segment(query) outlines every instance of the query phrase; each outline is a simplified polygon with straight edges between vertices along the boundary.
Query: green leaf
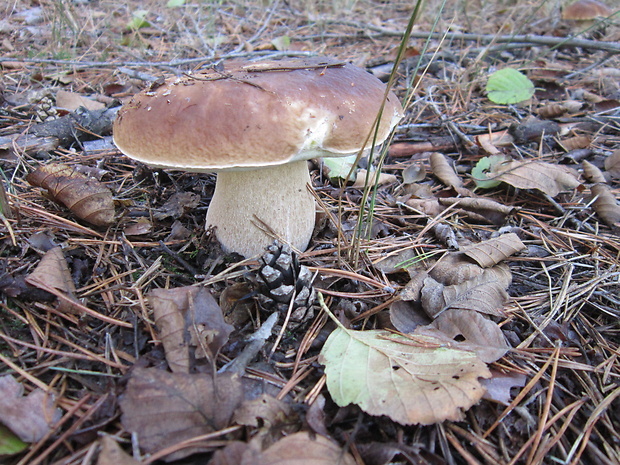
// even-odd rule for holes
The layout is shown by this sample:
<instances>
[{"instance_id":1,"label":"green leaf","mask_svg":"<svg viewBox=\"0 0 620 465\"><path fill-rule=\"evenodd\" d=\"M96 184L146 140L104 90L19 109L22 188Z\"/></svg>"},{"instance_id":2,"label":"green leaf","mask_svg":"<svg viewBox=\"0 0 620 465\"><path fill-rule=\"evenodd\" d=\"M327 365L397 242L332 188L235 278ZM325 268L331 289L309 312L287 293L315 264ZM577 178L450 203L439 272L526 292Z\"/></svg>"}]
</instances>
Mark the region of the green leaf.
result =
<instances>
[{"instance_id":1,"label":"green leaf","mask_svg":"<svg viewBox=\"0 0 620 465\"><path fill-rule=\"evenodd\" d=\"M325 365L328 389L334 401L342 407L352 403L371 415L386 415L400 424L430 424L447 420L459 420L463 410L477 403L485 391L478 379L491 377L486 365L473 353L445 347L439 340L428 336L413 336L413 339L385 331L354 331L338 327L329 337L320 353L319 362Z\"/></svg>"},{"instance_id":2,"label":"green leaf","mask_svg":"<svg viewBox=\"0 0 620 465\"><path fill-rule=\"evenodd\" d=\"M489 189L498 186L501 182L501 180L488 178L487 174L493 171L496 166L506 161L506 158L502 155L491 155L493 156L481 158L472 170L472 176L478 188Z\"/></svg>"},{"instance_id":3,"label":"green leaf","mask_svg":"<svg viewBox=\"0 0 620 465\"><path fill-rule=\"evenodd\" d=\"M274 38L271 42L273 46L274 46L276 50L281 51L289 50L291 41L290 42L290 37L286 35L285 35Z\"/></svg>"},{"instance_id":4,"label":"green leaf","mask_svg":"<svg viewBox=\"0 0 620 465\"><path fill-rule=\"evenodd\" d=\"M127 25L127 29L133 30L137 30L141 28L150 26L150 23L145 19L147 14L148 14L148 10L137 10L132 13L132 19Z\"/></svg>"},{"instance_id":5,"label":"green leaf","mask_svg":"<svg viewBox=\"0 0 620 465\"><path fill-rule=\"evenodd\" d=\"M489 99L495 103L502 104L509 104L518 103L530 99L534 94L534 84L523 73L511 68L504 68L493 73L488 79L486 89Z\"/></svg>"},{"instance_id":6,"label":"green leaf","mask_svg":"<svg viewBox=\"0 0 620 465\"><path fill-rule=\"evenodd\" d=\"M167 8L175 8L183 6L185 4L185 0L168 0L167 5L166 3Z\"/></svg>"},{"instance_id":7,"label":"green leaf","mask_svg":"<svg viewBox=\"0 0 620 465\"><path fill-rule=\"evenodd\" d=\"M9 429L4 426L0 424L0 456L17 454L21 452L27 448L28 444L22 441L13 433Z\"/></svg>"},{"instance_id":8,"label":"green leaf","mask_svg":"<svg viewBox=\"0 0 620 465\"><path fill-rule=\"evenodd\" d=\"M327 169L327 174L331 181L335 183L341 183L346 181L348 176L356 162L357 158L357 154L345 157L330 157L322 159L323 164ZM355 180L355 173L353 173L351 180Z\"/></svg>"}]
</instances>

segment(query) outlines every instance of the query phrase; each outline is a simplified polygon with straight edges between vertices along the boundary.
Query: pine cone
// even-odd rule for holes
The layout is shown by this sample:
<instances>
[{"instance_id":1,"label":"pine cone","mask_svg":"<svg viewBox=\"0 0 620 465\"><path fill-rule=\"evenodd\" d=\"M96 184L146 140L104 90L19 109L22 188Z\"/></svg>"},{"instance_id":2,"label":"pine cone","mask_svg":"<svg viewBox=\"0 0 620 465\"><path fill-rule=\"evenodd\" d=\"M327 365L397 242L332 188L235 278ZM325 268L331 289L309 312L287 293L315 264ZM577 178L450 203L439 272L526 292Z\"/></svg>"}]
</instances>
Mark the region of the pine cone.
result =
<instances>
[{"instance_id":1,"label":"pine cone","mask_svg":"<svg viewBox=\"0 0 620 465\"><path fill-rule=\"evenodd\" d=\"M306 266L300 265L296 255L288 245L283 245L276 241L273 245L269 246L266 253L260 259L262 263L257 275L257 279L259 286L259 298L264 307L276 309L284 315L288 312L291 300L294 295L294 300L291 315L289 321L289 327L294 328L312 319L314 315L313 305L316 293L312 285L312 274Z\"/></svg>"}]
</instances>

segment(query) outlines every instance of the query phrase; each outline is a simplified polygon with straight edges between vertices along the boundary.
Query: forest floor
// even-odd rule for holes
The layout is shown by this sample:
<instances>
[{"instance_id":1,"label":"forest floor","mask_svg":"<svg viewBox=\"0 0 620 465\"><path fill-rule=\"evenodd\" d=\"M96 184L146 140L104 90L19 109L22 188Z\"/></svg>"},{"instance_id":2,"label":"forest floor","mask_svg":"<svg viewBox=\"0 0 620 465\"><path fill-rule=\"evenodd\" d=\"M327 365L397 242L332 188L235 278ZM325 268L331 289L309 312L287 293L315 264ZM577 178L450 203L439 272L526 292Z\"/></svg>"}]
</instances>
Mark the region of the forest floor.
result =
<instances>
[{"instance_id":1,"label":"forest floor","mask_svg":"<svg viewBox=\"0 0 620 465\"><path fill-rule=\"evenodd\" d=\"M380 170L378 182L341 185L321 161L313 160L310 172L319 207L318 220L308 251L295 255L292 286L314 290L318 297L306 315L284 327L286 304L274 329L267 328L274 307L257 277L267 257L242 258L223 253L204 223L216 176L150 168L125 157L112 143L111 122L117 109L139 91L161 85L161 79L234 61L326 56L353 63L387 82L414 8L411 2L348 1L120 2L109 0L13 0L0 8L0 359L0 462L14 465L179 463L188 464L590 464L620 464L620 105L620 12L578 35L587 25L566 21L551 2L425 2L397 65L392 86L405 109L387 151L359 164ZM489 75L501 68L517 68L535 84L533 97L517 104L492 103L485 89ZM399 344L402 359L389 355L385 344ZM352 401L337 389L360 389L360 396ZM346 342L338 353L335 340L335 334ZM274 254L291 259L285 247Z\"/></svg>"}]
</instances>

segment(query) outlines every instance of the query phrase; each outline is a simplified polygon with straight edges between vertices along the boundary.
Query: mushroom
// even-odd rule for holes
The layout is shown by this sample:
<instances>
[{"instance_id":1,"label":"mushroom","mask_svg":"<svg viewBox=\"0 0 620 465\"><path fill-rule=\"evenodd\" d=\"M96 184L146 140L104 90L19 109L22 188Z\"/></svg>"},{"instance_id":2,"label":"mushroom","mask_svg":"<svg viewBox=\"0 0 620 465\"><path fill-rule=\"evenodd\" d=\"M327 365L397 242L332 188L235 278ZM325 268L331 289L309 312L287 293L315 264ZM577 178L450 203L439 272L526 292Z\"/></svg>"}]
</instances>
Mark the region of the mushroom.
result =
<instances>
[{"instance_id":1,"label":"mushroom","mask_svg":"<svg viewBox=\"0 0 620 465\"><path fill-rule=\"evenodd\" d=\"M388 91L375 138L372 132L386 92L386 85L364 70L347 63L321 58L238 63L170 79L137 94L120 110L114 123L114 140L118 148L127 156L152 166L196 172L217 172L216 188L207 213L207 227L214 226L216 235L225 250L249 257L261 253L273 240L261 226L261 221L280 238L300 250L305 250L311 238L315 220L315 201L306 186L311 183L307 163L308 158L347 156L383 142L402 116L402 108L395 94Z\"/></svg>"},{"instance_id":2,"label":"mushroom","mask_svg":"<svg viewBox=\"0 0 620 465\"><path fill-rule=\"evenodd\" d=\"M562 10L562 19L578 26L580 30L588 29L594 25L596 20L597 20L611 16L613 12L607 5L597 0L578 0Z\"/></svg>"}]
</instances>

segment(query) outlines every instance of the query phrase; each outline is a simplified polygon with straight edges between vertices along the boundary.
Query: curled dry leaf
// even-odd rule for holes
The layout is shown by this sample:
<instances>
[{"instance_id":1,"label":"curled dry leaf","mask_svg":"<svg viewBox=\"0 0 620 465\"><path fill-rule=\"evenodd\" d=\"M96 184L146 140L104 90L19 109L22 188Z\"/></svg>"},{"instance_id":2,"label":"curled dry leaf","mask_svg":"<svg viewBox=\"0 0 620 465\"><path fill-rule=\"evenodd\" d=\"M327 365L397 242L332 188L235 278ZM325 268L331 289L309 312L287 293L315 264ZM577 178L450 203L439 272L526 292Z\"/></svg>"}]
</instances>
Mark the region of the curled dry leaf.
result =
<instances>
[{"instance_id":1,"label":"curled dry leaf","mask_svg":"<svg viewBox=\"0 0 620 465\"><path fill-rule=\"evenodd\" d=\"M442 341L431 337L420 337L415 340L385 331L374 330L366 331L354 331L338 327L328 338L319 357L319 362L325 365L328 389L334 401L342 407L352 403L371 415L384 415L401 424L430 424L447 420L457 420L461 418L463 409L467 409L479 401L484 392L478 379L491 376L485 364L472 353L444 347Z\"/></svg>"},{"instance_id":2,"label":"curled dry leaf","mask_svg":"<svg viewBox=\"0 0 620 465\"><path fill-rule=\"evenodd\" d=\"M38 388L32 391L27 396L23 396L24 390L23 386L10 375L0 376L0 422L6 426L24 442L37 442L50 432L52 426L60 420L62 413L55 405L54 395Z\"/></svg>"},{"instance_id":3,"label":"curled dry leaf","mask_svg":"<svg viewBox=\"0 0 620 465\"><path fill-rule=\"evenodd\" d=\"M448 224L438 223L433 227L433 231L437 239L446 246L449 250L459 250L459 244L457 240L456 235L453 229Z\"/></svg>"},{"instance_id":4,"label":"curled dry leaf","mask_svg":"<svg viewBox=\"0 0 620 465\"><path fill-rule=\"evenodd\" d=\"M568 110L563 103L552 103L543 106L538 109L538 114L543 118L555 118L563 115L568 112Z\"/></svg>"},{"instance_id":5,"label":"curled dry leaf","mask_svg":"<svg viewBox=\"0 0 620 465\"><path fill-rule=\"evenodd\" d=\"M400 293L400 299L407 301L419 301L421 297L421 290L424 285L424 280L429 276L427 272L423 270L421 270L412 275L411 279L405 286Z\"/></svg>"},{"instance_id":6,"label":"curled dry leaf","mask_svg":"<svg viewBox=\"0 0 620 465\"><path fill-rule=\"evenodd\" d=\"M491 363L501 358L509 348L501 329L497 324L480 313L470 310L449 309L442 313L429 325L425 327L418 327L414 334L433 336L450 343L452 347L473 352L485 363ZM461 336L465 340L460 340Z\"/></svg>"},{"instance_id":7,"label":"curled dry leaf","mask_svg":"<svg viewBox=\"0 0 620 465\"><path fill-rule=\"evenodd\" d=\"M433 174L445 185L449 187L459 188L463 186L462 181L455 172L451 164L445 156L437 151L430 154L430 164Z\"/></svg>"},{"instance_id":8,"label":"curled dry leaf","mask_svg":"<svg viewBox=\"0 0 620 465\"><path fill-rule=\"evenodd\" d=\"M501 181L520 189L536 189L546 193L552 197L556 196L561 192L572 190L580 184L576 177L571 170L563 166L537 161L509 161L507 162L494 165L490 171L486 173L486 180L492 180Z\"/></svg>"},{"instance_id":9,"label":"curled dry leaf","mask_svg":"<svg viewBox=\"0 0 620 465\"><path fill-rule=\"evenodd\" d=\"M614 194L609 186L605 184L596 184L591 187L591 192L594 198L592 205L592 207L603 222L610 226L617 226L620 222L620 207L617 202Z\"/></svg>"},{"instance_id":10,"label":"curled dry leaf","mask_svg":"<svg viewBox=\"0 0 620 465\"><path fill-rule=\"evenodd\" d=\"M462 250L462 253L473 260L484 268L490 267L525 249L526 247L516 233L508 233L479 243Z\"/></svg>"},{"instance_id":11,"label":"curled dry leaf","mask_svg":"<svg viewBox=\"0 0 620 465\"><path fill-rule=\"evenodd\" d=\"M620 179L620 149L618 149L613 151L611 155L605 159L605 170L611 174L614 179Z\"/></svg>"},{"instance_id":12,"label":"curled dry leaf","mask_svg":"<svg viewBox=\"0 0 620 465\"><path fill-rule=\"evenodd\" d=\"M114 221L115 212L112 192L98 180L86 176L63 164L50 164L41 166L27 176L27 180L30 184L46 189L50 197L55 201L63 204L79 218L93 225L105 227L111 225Z\"/></svg>"},{"instance_id":13,"label":"curled dry leaf","mask_svg":"<svg viewBox=\"0 0 620 465\"><path fill-rule=\"evenodd\" d=\"M490 199L478 197L463 197L459 198L443 198L438 201L443 205L449 206L454 204L458 204L458 207L467 210L473 211L485 216L495 213L502 215L504 217L513 213L515 209L514 207L510 207Z\"/></svg>"},{"instance_id":14,"label":"curled dry leaf","mask_svg":"<svg viewBox=\"0 0 620 465\"><path fill-rule=\"evenodd\" d=\"M126 430L137 434L140 445L146 452L153 453L188 439L227 427L230 423L233 414L242 401L242 392L239 376L225 373L216 375L173 373L153 368L138 368L133 369L125 392L120 399L120 407L122 412L121 423ZM181 450L166 457L166 460L176 460L197 452L203 451L205 447L197 446Z\"/></svg>"},{"instance_id":15,"label":"curled dry leaf","mask_svg":"<svg viewBox=\"0 0 620 465\"><path fill-rule=\"evenodd\" d=\"M185 373L189 372L191 356L190 348L194 349L194 358L207 358L212 361L219 350L228 340L229 335L234 330L233 326L225 322L220 308L216 301L204 286L189 286L172 289L155 289L148 294L148 299L153 309L156 323L165 350L167 362L173 372Z\"/></svg>"},{"instance_id":16,"label":"curled dry leaf","mask_svg":"<svg viewBox=\"0 0 620 465\"><path fill-rule=\"evenodd\" d=\"M584 178L589 182L594 183L605 183L607 182L603 173L597 166L585 160L582 161L583 174Z\"/></svg>"}]
</instances>

